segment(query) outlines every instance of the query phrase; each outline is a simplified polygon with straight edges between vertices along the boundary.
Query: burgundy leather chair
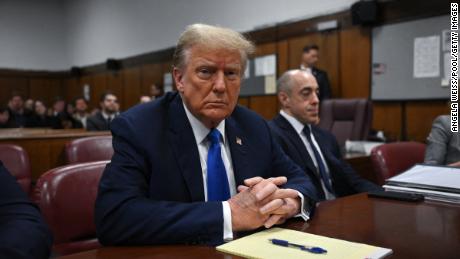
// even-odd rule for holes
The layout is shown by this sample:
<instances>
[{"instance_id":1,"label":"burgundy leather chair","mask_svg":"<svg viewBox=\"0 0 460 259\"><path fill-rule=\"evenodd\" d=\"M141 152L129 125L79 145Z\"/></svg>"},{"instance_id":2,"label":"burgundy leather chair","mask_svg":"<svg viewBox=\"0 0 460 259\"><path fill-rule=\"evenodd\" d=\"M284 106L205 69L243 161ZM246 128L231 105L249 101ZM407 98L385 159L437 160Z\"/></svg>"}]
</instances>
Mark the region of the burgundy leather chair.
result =
<instances>
[{"instance_id":1,"label":"burgundy leather chair","mask_svg":"<svg viewBox=\"0 0 460 259\"><path fill-rule=\"evenodd\" d=\"M379 185L383 185L387 179L403 172L418 163L423 163L426 146L425 144L417 142L397 142L380 145L372 149L371 154L372 165Z\"/></svg>"},{"instance_id":2,"label":"burgundy leather chair","mask_svg":"<svg viewBox=\"0 0 460 259\"><path fill-rule=\"evenodd\" d=\"M341 147L344 147L346 140L365 140L367 139L372 121L372 103L366 99L328 99L321 102L320 111L320 120L319 127L332 133L336 137L338 142Z\"/></svg>"},{"instance_id":3,"label":"burgundy leather chair","mask_svg":"<svg viewBox=\"0 0 460 259\"><path fill-rule=\"evenodd\" d=\"M57 255L64 255L97 248L101 246L97 240L94 219L94 209L98 186L101 177L106 164L110 161L99 161L69 165L50 170L44 174L39 178L33 193L33 200L38 204L45 219L53 232L54 238L53 252Z\"/></svg>"},{"instance_id":4,"label":"burgundy leather chair","mask_svg":"<svg viewBox=\"0 0 460 259\"><path fill-rule=\"evenodd\" d=\"M95 136L91 137L88 137L76 139L66 144L65 151L67 163L71 164L74 163L90 162L95 161L110 160L114 152L112 145L112 136Z\"/></svg>"},{"instance_id":5,"label":"burgundy leather chair","mask_svg":"<svg viewBox=\"0 0 460 259\"><path fill-rule=\"evenodd\" d=\"M0 159L8 170L16 179L23 190L29 195L31 186L31 167L29 157L26 151L21 147L16 145L10 144L0 144Z\"/></svg>"}]
</instances>

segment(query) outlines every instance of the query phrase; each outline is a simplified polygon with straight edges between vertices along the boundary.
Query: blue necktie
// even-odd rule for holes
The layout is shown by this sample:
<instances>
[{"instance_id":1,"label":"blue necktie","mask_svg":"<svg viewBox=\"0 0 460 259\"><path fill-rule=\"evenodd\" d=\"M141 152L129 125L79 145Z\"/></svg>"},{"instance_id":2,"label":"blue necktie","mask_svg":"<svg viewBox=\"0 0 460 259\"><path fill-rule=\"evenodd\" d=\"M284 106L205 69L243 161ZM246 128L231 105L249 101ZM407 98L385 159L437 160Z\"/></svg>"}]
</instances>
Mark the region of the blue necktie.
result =
<instances>
[{"instance_id":1,"label":"blue necktie","mask_svg":"<svg viewBox=\"0 0 460 259\"><path fill-rule=\"evenodd\" d=\"M221 153L220 140L222 137L220 133L217 129L213 128L209 134L208 133L208 138L211 143L208 151L207 162L207 185L208 201L227 201L230 197L230 193L228 181L226 172L224 164L222 158Z\"/></svg>"},{"instance_id":2,"label":"blue necktie","mask_svg":"<svg viewBox=\"0 0 460 259\"><path fill-rule=\"evenodd\" d=\"M325 166L318 151L312 141L310 130L309 126L308 125L304 127L303 131L307 138L313 151L316 161L317 161L318 169L320 176L326 188L329 192L333 194L334 193L333 191L326 172Z\"/></svg>"}]
</instances>

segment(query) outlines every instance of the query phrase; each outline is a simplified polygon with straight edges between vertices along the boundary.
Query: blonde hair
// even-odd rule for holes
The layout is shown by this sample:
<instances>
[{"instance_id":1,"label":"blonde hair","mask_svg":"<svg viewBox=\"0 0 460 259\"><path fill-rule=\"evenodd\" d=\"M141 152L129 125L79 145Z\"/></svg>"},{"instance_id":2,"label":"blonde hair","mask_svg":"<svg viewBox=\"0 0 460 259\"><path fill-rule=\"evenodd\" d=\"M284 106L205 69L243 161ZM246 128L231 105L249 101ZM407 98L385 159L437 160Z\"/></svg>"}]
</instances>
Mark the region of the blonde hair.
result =
<instances>
[{"instance_id":1,"label":"blonde hair","mask_svg":"<svg viewBox=\"0 0 460 259\"><path fill-rule=\"evenodd\" d=\"M237 50L240 52L241 62L243 68L242 72L244 72L248 56L254 52L255 48L252 42L245 38L242 34L231 29L215 26L203 24L193 24L186 27L186 30L181 35L177 43L173 58L173 66L179 68L183 68L187 61L188 51L190 49L194 46L199 45L212 50L222 49L233 50Z\"/></svg>"}]
</instances>

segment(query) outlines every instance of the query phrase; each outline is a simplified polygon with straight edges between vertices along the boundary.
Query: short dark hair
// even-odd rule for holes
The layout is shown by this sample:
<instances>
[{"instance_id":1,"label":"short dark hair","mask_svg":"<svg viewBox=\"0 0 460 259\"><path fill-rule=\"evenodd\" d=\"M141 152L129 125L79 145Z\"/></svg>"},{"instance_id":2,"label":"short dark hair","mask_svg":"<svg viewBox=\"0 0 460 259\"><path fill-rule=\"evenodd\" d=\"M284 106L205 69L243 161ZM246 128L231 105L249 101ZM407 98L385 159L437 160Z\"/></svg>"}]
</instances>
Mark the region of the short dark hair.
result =
<instances>
[{"instance_id":1,"label":"short dark hair","mask_svg":"<svg viewBox=\"0 0 460 259\"><path fill-rule=\"evenodd\" d=\"M115 93L114 95L113 92L109 91L107 91L103 93L100 97L100 102L104 102L106 98L108 95L112 95L116 97Z\"/></svg>"},{"instance_id":2,"label":"short dark hair","mask_svg":"<svg viewBox=\"0 0 460 259\"><path fill-rule=\"evenodd\" d=\"M76 102L79 100L82 100L86 103L84 104L88 104L87 100L82 96L78 96L74 98L72 102L72 105L75 106L76 106Z\"/></svg>"},{"instance_id":3,"label":"short dark hair","mask_svg":"<svg viewBox=\"0 0 460 259\"><path fill-rule=\"evenodd\" d=\"M308 52L313 49L319 51L319 49L318 45L314 44L308 44L310 45L306 45L303 49L304 54L306 52Z\"/></svg>"},{"instance_id":4,"label":"short dark hair","mask_svg":"<svg viewBox=\"0 0 460 259\"><path fill-rule=\"evenodd\" d=\"M23 101L24 99L24 95L22 93L18 92L12 92L10 100L11 100L15 97L20 97Z\"/></svg>"}]
</instances>

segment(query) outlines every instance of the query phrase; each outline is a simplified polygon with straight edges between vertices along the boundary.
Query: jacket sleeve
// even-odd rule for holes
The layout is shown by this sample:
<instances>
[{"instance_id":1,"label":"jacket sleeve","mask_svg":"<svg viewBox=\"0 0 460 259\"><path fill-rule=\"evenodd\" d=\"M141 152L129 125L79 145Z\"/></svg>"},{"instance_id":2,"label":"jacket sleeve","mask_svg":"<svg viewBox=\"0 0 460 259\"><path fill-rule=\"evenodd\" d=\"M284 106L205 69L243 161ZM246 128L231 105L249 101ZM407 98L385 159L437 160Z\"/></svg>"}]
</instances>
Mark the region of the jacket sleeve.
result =
<instances>
[{"instance_id":1,"label":"jacket sleeve","mask_svg":"<svg viewBox=\"0 0 460 259\"><path fill-rule=\"evenodd\" d=\"M165 174L169 172L150 172L148 164L156 161L149 161L145 155L135 131L126 118L120 116L112 122L111 126L113 138L114 155L110 164L107 165L100 182L98 195L95 207L95 218L98 238L103 245L143 245L166 244L178 244L182 243L215 245L223 242L223 211L221 202L196 202L192 203L151 199L149 193L156 191L150 189L149 184L157 174Z\"/></svg>"},{"instance_id":2,"label":"jacket sleeve","mask_svg":"<svg viewBox=\"0 0 460 259\"><path fill-rule=\"evenodd\" d=\"M336 163L340 170L344 175L343 175L355 192L355 193L359 193L366 192L374 190L380 191L384 189L380 186L375 184L361 177L343 158L340 149L340 147L335 137L331 133L330 137L332 144L334 152L334 157L337 157Z\"/></svg>"},{"instance_id":3,"label":"jacket sleeve","mask_svg":"<svg viewBox=\"0 0 460 259\"><path fill-rule=\"evenodd\" d=\"M303 194L303 196L309 200L309 207L313 208L317 200L317 191L309 176L294 162L288 157L282 149L277 140L275 135L266 124L269 133L272 150L272 167L274 176L287 176L288 182L282 188L287 188L294 189L298 191Z\"/></svg>"},{"instance_id":4,"label":"jacket sleeve","mask_svg":"<svg viewBox=\"0 0 460 259\"><path fill-rule=\"evenodd\" d=\"M444 165L446 160L448 143L449 143L451 137L451 133L448 125L444 125L443 119L449 116L439 116L434 120L431 131L427 139L427 145L425 155L424 162L428 164Z\"/></svg>"},{"instance_id":5,"label":"jacket sleeve","mask_svg":"<svg viewBox=\"0 0 460 259\"><path fill-rule=\"evenodd\" d=\"M30 201L12 176L8 173L6 169L0 161L0 238L0 258L48 258L50 254L50 250L52 243L52 236L48 227L45 223L37 206Z\"/></svg>"}]
</instances>

